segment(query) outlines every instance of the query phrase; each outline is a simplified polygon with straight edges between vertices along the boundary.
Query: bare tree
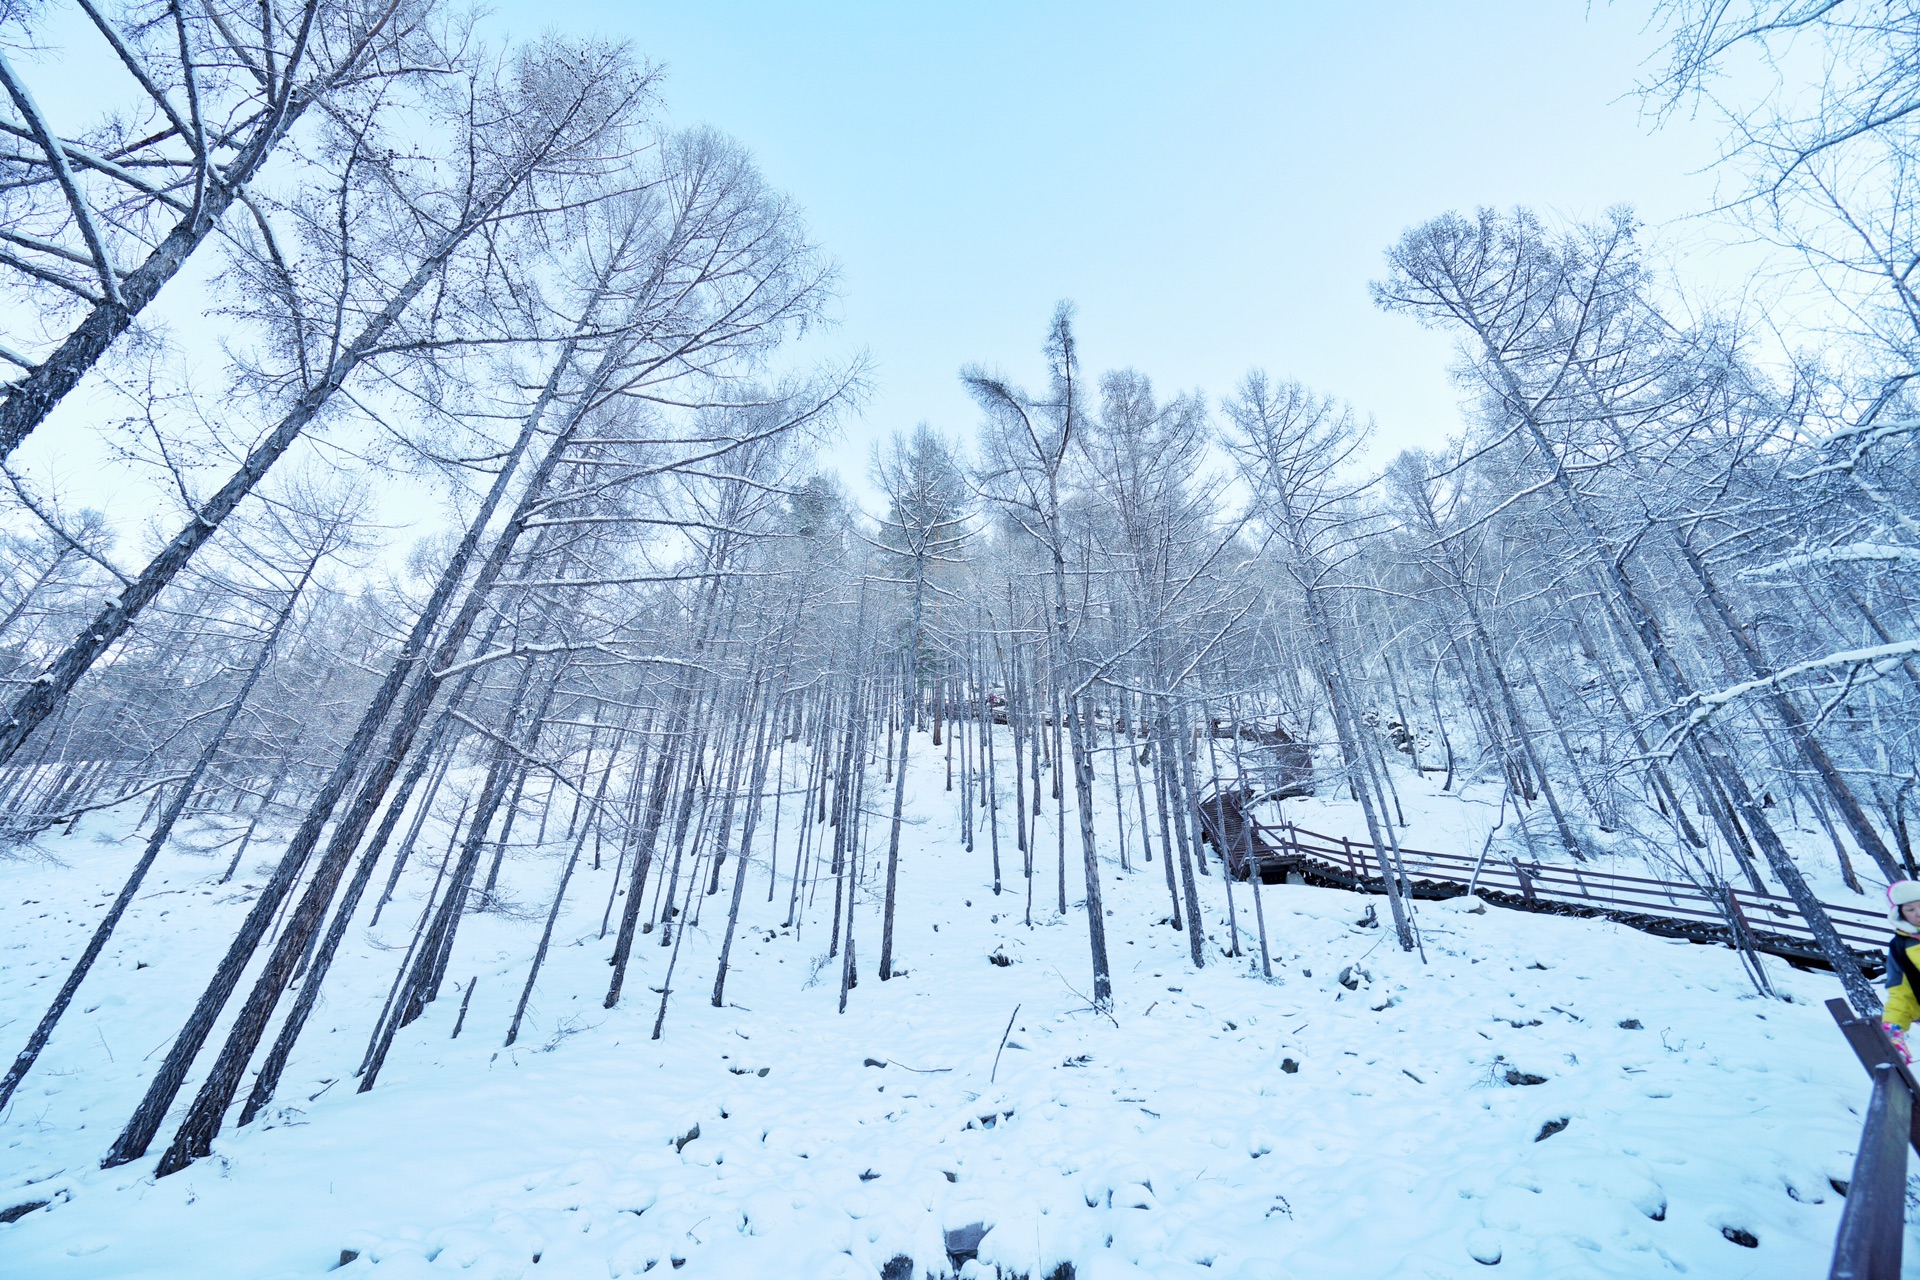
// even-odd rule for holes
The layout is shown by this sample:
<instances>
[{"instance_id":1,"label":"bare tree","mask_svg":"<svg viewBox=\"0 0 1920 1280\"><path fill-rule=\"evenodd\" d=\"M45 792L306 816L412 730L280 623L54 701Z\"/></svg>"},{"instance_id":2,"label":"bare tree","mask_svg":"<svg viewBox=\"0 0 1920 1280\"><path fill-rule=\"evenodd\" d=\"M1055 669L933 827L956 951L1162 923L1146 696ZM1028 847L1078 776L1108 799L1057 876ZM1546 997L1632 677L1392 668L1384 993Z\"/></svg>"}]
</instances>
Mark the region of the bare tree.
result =
<instances>
[{"instance_id":1,"label":"bare tree","mask_svg":"<svg viewBox=\"0 0 1920 1280\"><path fill-rule=\"evenodd\" d=\"M358 515L350 495L330 508L281 511L272 523L305 553L304 559L289 567L292 579L237 689L233 691L214 728L158 818L140 856L62 986L0 1084L0 1110L4 1108L45 1045L119 923L210 767L229 743L229 735L275 652L275 648L321 563L350 543Z\"/></svg>"},{"instance_id":2,"label":"bare tree","mask_svg":"<svg viewBox=\"0 0 1920 1280\"><path fill-rule=\"evenodd\" d=\"M224 484L200 503L194 517L138 574L129 577L80 633L12 703L0 724L0 764L7 760L62 701L85 672L132 627L140 612L160 594L361 367L385 352L404 316L437 281L443 281L453 258L475 237L509 215L514 204L544 183L609 161L634 113L648 101L648 84L615 51L560 52L548 58L530 52L499 81L475 81L472 147L463 154L474 163L452 189L410 194L402 201L423 217L443 211L451 217L429 219L440 229L421 248L417 235L388 244L405 273L397 287L372 278L373 293L349 312L344 296L328 311L334 320L316 330L292 320L300 386L291 406ZM355 332L341 327L361 306L372 312ZM314 346L327 355L323 364L309 364L307 351ZM416 339L437 347L440 339L416 334ZM434 319L448 314L434 307Z\"/></svg>"},{"instance_id":3,"label":"bare tree","mask_svg":"<svg viewBox=\"0 0 1920 1280\"><path fill-rule=\"evenodd\" d=\"M1078 652L1067 587L1068 544L1062 508L1062 477L1068 454L1085 413L1071 307L1063 303L1056 309L1045 346L1050 386L1044 398L1034 398L1000 377L970 367L961 376L987 417L982 447L987 490L1044 551L1049 561L1052 595L1049 633L1053 688L1060 698L1071 750L1086 886L1086 908L1094 983L1093 1003L1104 1010L1111 1002L1112 982L1106 944L1096 839L1093 828L1093 771L1083 701L1093 680Z\"/></svg>"},{"instance_id":4,"label":"bare tree","mask_svg":"<svg viewBox=\"0 0 1920 1280\"><path fill-rule=\"evenodd\" d=\"M1237 520L1217 529L1223 486L1205 478L1209 426L1203 402L1196 394L1158 401L1149 378L1128 369L1110 373L1101 379L1101 406L1075 438L1086 469L1089 536L1114 572L1115 594L1125 599L1124 609L1116 606L1104 666L1116 673L1111 682L1116 692L1140 694L1163 831L1200 801L1175 763L1187 755L1189 690L1216 636L1195 622L1212 612L1219 584L1208 576L1240 528ZM1200 852L1183 833L1162 847L1174 926L1187 928L1189 952L1196 967L1205 964L1204 931L1193 867ZM1129 674L1137 680L1133 689L1122 687ZM1144 791L1138 795L1146 831Z\"/></svg>"},{"instance_id":5,"label":"bare tree","mask_svg":"<svg viewBox=\"0 0 1920 1280\"><path fill-rule=\"evenodd\" d=\"M1572 483L1567 436L1592 422L1587 383L1571 375L1583 367L1600 378L1637 375L1613 362L1618 315L1635 310L1644 275L1631 250L1632 223L1623 215L1589 234L1552 243L1524 211L1509 218L1485 210L1473 220L1449 214L1411 230L1389 251L1390 276L1373 287L1379 305L1460 330L1471 373L1499 405L1510 433L1530 447L1604 582L1612 604L1621 611L1670 705L1679 707L1697 696L1693 680L1682 670L1652 609L1627 572L1628 555L1610 542L1595 504ZM1734 814L1758 844L1862 1013L1877 1011L1878 1000L1747 784L1730 743L1707 725L1688 742L1702 772L1726 792L1729 844L1742 839L1731 829Z\"/></svg>"},{"instance_id":6,"label":"bare tree","mask_svg":"<svg viewBox=\"0 0 1920 1280\"><path fill-rule=\"evenodd\" d=\"M230 0L168 5L156 16L143 5L76 0L110 54L127 101L85 132L63 133L40 107L29 84L0 48L0 80L13 111L0 113L0 132L12 145L0 164L9 179L0 198L0 267L38 307L43 327L72 324L52 350L36 356L0 342L0 359L23 371L0 389L0 460L38 426L220 226L236 202L260 216L252 198L265 170L314 106L363 119L397 82L444 72L456 51L436 24L432 0L310 0L284 7Z\"/></svg>"},{"instance_id":7,"label":"bare tree","mask_svg":"<svg viewBox=\"0 0 1920 1280\"><path fill-rule=\"evenodd\" d=\"M910 441L895 433L884 453L876 452L872 476L889 503L888 515L881 518L877 549L898 567L911 591L910 617L905 636L906 670L903 686L902 717L887 858L882 943L877 972L883 981L891 977L899 854L912 737L921 713L922 652L927 640L925 622L930 573L939 565L950 563L968 536L964 481L952 447L923 423L917 427Z\"/></svg>"},{"instance_id":8,"label":"bare tree","mask_svg":"<svg viewBox=\"0 0 1920 1280\"><path fill-rule=\"evenodd\" d=\"M1272 540L1282 547L1286 567L1304 601L1320 677L1327 690L1351 788L1360 802L1402 949L1414 950L1415 938L1404 896L1403 873L1394 865L1398 839L1379 810L1380 801L1329 599L1339 586L1335 573L1367 534L1366 521L1353 505L1359 488L1348 472L1366 432L1348 407L1312 393L1297 383L1275 385L1259 372L1250 374L1226 410L1235 430L1228 443L1253 494L1254 505Z\"/></svg>"}]
</instances>

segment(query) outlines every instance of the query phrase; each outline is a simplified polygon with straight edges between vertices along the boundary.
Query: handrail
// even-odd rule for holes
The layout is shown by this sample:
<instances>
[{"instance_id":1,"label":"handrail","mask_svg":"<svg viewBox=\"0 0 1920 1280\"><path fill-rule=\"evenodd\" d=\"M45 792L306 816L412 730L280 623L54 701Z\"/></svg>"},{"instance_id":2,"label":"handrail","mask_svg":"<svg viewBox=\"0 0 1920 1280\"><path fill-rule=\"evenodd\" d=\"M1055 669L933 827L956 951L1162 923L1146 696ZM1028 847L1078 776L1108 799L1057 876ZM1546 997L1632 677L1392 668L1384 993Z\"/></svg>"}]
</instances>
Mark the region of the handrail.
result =
<instances>
[{"instance_id":1,"label":"handrail","mask_svg":"<svg viewBox=\"0 0 1920 1280\"><path fill-rule=\"evenodd\" d=\"M1529 868L1529 875L1535 878L1558 877L1573 879L1601 879L1609 881L1694 889L1692 885L1618 872L1540 864ZM1400 851L1404 859L1432 859L1439 862L1454 862L1470 865L1476 860L1462 855L1415 849L1402 844ZM1738 890L1743 900L1778 903L1792 908L1793 900L1783 895ZM1340 843L1344 838L1329 836L1289 823L1287 828L1297 836L1304 836L1331 844ZM1878 922L1882 914L1874 909L1831 904L1828 909L1868 916ZM1255 823L1264 833L1275 832L1275 828L1263 823Z\"/></svg>"},{"instance_id":2,"label":"handrail","mask_svg":"<svg viewBox=\"0 0 1920 1280\"><path fill-rule=\"evenodd\" d=\"M1677 926L1723 925L1737 935L1742 925L1776 940L1761 947L1799 955L1813 933L1791 898L1727 885L1725 899L1698 885L1582 867L1573 868L1509 859L1478 864L1477 888L1514 895L1530 906L1568 904L1613 915L1670 920ZM1283 830L1247 816L1257 840L1254 857L1280 855L1322 864L1337 877L1364 883L1377 881L1379 873L1367 855L1369 846L1286 823ZM1411 879L1463 887L1473 878L1474 858L1401 846L1400 861ZM1849 946L1864 952L1877 952L1884 934L1883 917L1869 908L1823 903L1837 932Z\"/></svg>"},{"instance_id":3,"label":"handrail","mask_svg":"<svg viewBox=\"0 0 1920 1280\"><path fill-rule=\"evenodd\" d=\"M1900 1280L1906 1198L1906 1151L1920 1152L1920 1083L1877 1019L1857 1017L1844 1000L1835 998L1825 1004L1874 1083L1836 1239L1829 1280ZM1657 889L1669 899L1664 915L1680 924L1685 917L1725 920L1736 934L1753 932L1744 912L1758 908L1767 912L1766 927L1778 931L1810 932L1787 899L1724 887L1726 905L1713 904L1713 911L1688 910L1680 900L1713 902L1699 886L1590 870L1569 870L1509 862L1504 866L1402 847L1399 854L1410 878L1419 870L1464 885L1468 877L1446 874L1446 862L1472 863L1482 882L1511 879L1530 903L1542 892L1573 902L1610 903L1615 911L1634 907L1622 897L1649 897ZM1316 861L1363 886L1375 878L1349 838L1328 836L1287 823L1283 832L1249 818L1257 844L1266 854L1290 850L1296 861ZM1864 922L1879 926L1879 914L1857 907L1824 904L1827 911L1860 918L1834 921L1846 941L1857 941ZM1591 886L1616 881L1604 898ZM1553 887L1555 878L1572 881L1572 890ZM1620 881L1650 888L1622 889Z\"/></svg>"},{"instance_id":4,"label":"handrail","mask_svg":"<svg viewBox=\"0 0 1920 1280\"><path fill-rule=\"evenodd\" d=\"M1829 1280L1898 1280L1901 1270L1906 1198L1906 1153L1909 1147L1920 1153L1920 1115L1913 1103L1920 1086L1878 1021L1857 1017L1843 999L1834 998L1825 1004L1874 1082L1836 1239Z\"/></svg>"}]
</instances>

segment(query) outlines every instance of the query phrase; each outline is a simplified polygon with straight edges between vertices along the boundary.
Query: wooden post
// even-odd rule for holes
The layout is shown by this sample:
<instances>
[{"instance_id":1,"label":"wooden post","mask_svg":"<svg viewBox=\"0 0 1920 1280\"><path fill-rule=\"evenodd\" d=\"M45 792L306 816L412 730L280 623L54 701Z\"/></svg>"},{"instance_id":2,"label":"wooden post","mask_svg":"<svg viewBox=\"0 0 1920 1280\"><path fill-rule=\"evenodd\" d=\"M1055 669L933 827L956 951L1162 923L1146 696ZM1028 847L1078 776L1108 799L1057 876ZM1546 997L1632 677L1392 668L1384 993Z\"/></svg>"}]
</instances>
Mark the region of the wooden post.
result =
<instances>
[{"instance_id":1,"label":"wooden post","mask_svg":"<svg viewBox=\"0 0 1920 1280\"><path fill-rule=\"evenodd\" d=\"M1893 1063L1882 1063L1872 1069L1874 1084L1837 1236L1830 1280L1889 1280L1900 1275L1905 1204L1906 1146L1900 1142L1900 1133L1911 1130L1912 1096Z\"/></svg>"}]
</instances>

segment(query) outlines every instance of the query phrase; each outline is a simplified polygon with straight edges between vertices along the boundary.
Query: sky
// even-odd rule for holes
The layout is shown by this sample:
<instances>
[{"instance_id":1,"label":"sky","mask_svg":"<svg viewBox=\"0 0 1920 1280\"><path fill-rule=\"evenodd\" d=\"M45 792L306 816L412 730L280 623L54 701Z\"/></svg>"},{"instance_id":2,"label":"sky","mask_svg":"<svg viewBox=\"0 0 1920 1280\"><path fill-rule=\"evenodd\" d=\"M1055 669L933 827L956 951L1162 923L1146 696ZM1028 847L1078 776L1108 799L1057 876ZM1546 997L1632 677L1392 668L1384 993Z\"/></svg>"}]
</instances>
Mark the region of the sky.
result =
<instances>
[{"instance_id":1,"label":"sky","mask_svg":"<svg viewBox=\"0 0 1920 1280\"><path fill-rule=\"evenodd\" d=\"M863 354L872 368L867 398L820 464L838 470L868 510L880 505L867 479L874 444L921 421L964 442L979 423L957 373L974 363L1036 388L1045 379L1041 343L1055 304L1072 301L1085 373L1134 367L1164 395L1198 390L1217 406L1254 367L1349 401L1378 424L1365 464L1378 468L1404 447L1441 445L1463 427L1448 337L1373 308L1366 289L1402 230L1445 211L1526 203L1554 218L1593 218L1615 204L1633 205L1691 287L1717 296L1744 292L1758 258L1711 218L1718 136L1711 124L1681 119L1653 129L1633 89L1659 65L1660 35L1647 27L1650 0L1476 0L1472 3L1212 3L1173 10L1141 3L927 4L495 0L481 33L504 42L556 31L621 38L662 68L669 121L731 133L804 212L815 240L840 266L836 322L785 358L834 366ZM151 476L112 457L96 425L126 411L96 386L71 400L17 456L41 488L107 511L125 526L152 519ZM47 108L62 120L87 118L106 51L75 12L51 8L44 52L28 59ZM146 316L188 350L198 383L219 384L221 321L201 318L211 257L185 271ZM417 501L388 511L399 544L419 535Z\"/></svg>"},{"instance_id":2,"label":"sky","mask_svg":"<svg viewBox=\"0 0 1920 1280\"><path fill-rule=\"evenodd\" d=\"M1041 339L1056 301L1072 300L1087 373L1132 366L1165 393L1199 389L1217 403L1255 366L1347 400L1377 420L1376 462L1407 446L1440 444L1462 424L1449 375L1450 339L1374 309L1366 289L1400 231L1446 210L1521 204L1575 219L1628 203L1684 258L1688 276L1710 291L1737 291L1747 261L1693 215L1713 203L1716 136L1706 124L1682 120L1654 131L1632 91L1660 51L1645 4L1489 0L1447 5L1386 0L1349 4L920 4L637 3L591 0L567 5L560 30L619 36L666 69L665 97L675 123L713 126L743 141L771 181L804 208L816 240L842 267L838 324L809 348L822 359L864 350L874 363L871 396L840 447L840 468L857 484L873 442L923 420L950 436L970 437L979 418L956 373L975 362L1031 385L1042 381ZM551 3L498 0L488 30L521 38L556 27Z\"/></svg>"}]
</instances>

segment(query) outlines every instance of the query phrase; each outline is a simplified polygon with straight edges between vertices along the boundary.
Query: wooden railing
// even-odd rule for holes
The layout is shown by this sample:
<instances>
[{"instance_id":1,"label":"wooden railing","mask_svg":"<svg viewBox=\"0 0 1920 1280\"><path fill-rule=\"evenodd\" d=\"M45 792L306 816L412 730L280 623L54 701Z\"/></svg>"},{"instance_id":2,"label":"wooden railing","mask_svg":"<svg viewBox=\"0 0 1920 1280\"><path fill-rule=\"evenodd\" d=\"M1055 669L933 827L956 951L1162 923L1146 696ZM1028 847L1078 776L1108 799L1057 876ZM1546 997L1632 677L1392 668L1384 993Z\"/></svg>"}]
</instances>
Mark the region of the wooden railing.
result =
<instances>
[{"instance_id":1,"label":"wooden railing","mask_svg":"<svg viewBox=\"0 0 1920 1280\"><path fill-rule=\"evenodd\" d=\"M1920 1108L1914 1104L1920 1084L1877 1020L1856 1017L1843 999L1829 999L1826 1005L1874 1083L1845 1200L1830 1271L1830 1280L1898 1280L1901 1273L1906 1197L1906 1153L1909 1146L1920 1153Z\"/></svg>"},{"instance_id":2,"label":"wooden railing","mask_svg":"<svg viewBox=\"0 0 1920 1280\"><path fill-rule=\"evenodd\" d=\"M1610 917L1656 931L1710 937L1761 950L1818 958L1810 930L1791 899L1724 886L1708 886L1492 856L1473 858L1401 847L1395 877L1403 874L1417 897L1443 897L1472 892L1530 910L1567 910ZM1874 1083L1833 1252L1829 1280L1900 1280L1905 1226L1907 1148L1920 1154L1920 1082L1877 1019L1857 1017L1844 1000L1835 998L1826 1005ZM1384 881L1372 846L1299 828L1236 821L1239 815L1201 811L1201 822L1236 872L1295 871L1353 888L1384 893ZM1842 940L1856 950L1877 956L1889 931L1883 915L1862 906L1822 903Z\"/></svg>"},{"instance_id":3,"label":"wooden railing","mask_svg":"<svg viewBox=\"0 0 1920 1280\"><path fill-rule=\"evenodd\" d=\"M1418 897L1442 897L1470 891L1517 907L1607 916L1654 931L1737 942L1744 931L1755 948L1804 959L1821 959L1811 930L1790 898L1731 886L1703 886L1570 865L1545 864L1491 853L1481 858L1401 847L1400 862ZM1289 824L1278 827L1255 823L1254 855L1264 869L1297 869L1352 888L1385 891L1371 844L1325 835ZM1883 914L1863 906L1827 903L1824 907L1842 941L1875 962L1883 954L1889 927Z\"/></svg>"}]
</instances>

